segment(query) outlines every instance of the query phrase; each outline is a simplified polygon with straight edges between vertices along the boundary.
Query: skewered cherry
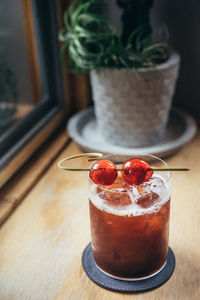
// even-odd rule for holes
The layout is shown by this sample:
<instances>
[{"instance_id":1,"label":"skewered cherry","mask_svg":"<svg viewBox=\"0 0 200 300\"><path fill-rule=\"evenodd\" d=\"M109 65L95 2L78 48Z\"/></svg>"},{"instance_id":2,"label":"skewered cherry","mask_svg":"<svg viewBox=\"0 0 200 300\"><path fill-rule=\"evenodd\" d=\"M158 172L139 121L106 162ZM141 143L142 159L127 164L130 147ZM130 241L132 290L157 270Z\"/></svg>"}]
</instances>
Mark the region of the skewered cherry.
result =
<instances>
[{"instance_id":1,"label":"skewered cherry","mask_svg":"<svg viewBox=\"0 0 200 300\"><path fill-rule=\"evenodd\" d=\"M93 162L95 163L91 166L89 174L90 179L96 184L102 185L106 185L106 186L110 185L114 182L117 177L118 173L117 174L117 169L114 163L110 161L106 160L100 160L95 162Z\"/></svg>"},{"instance_id":2,"label":"skewered cherry","mask_svg":"<svg viewBox=\"0 0 200 300\"><path fill-rule=\"evenodd\" d=\"M148 181L151 177L153 173L153 171L150 166L147 162L141 159L137 159L133 158L134 159L130 159L125 162L122 167L122 175L124 179L128 184L133 185L137 185L141 184L146 181Z\"/></svg>"}]
</instances>

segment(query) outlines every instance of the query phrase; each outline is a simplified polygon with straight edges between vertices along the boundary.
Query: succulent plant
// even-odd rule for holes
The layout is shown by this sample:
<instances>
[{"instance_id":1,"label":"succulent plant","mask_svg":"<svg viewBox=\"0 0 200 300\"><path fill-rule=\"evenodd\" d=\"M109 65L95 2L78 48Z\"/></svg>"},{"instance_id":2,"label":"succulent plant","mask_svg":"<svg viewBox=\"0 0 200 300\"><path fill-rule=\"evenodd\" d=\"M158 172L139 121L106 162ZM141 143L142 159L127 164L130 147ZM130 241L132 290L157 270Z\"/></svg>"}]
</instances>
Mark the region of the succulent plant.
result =
<instances>
[{"instance_id":1,"label":"succulent plant","mask_svg":"<svg viewBox=\"0 0 200 300\"><path fill-rule=\"evenodd\" d=\"M154 42L152 36L152 30L150 24L150 9L153 4L153 0L116 0L118 5L123 9L122 20L122 31L120 35L117 34L115 29L110 24L109 19L103 15L101 8L105 4L105 0L79 0L72 3L66 11L64 15L64 28L60 31L59 38L63 43L61 50L61 55L64 59L65 51L68 50L68 60L73 70L77 73L84 73L96 68L106 67L111 68L136 68L153 66L156 64L162 62L168 58L168 45L164 42Z\"/></svg>"}]
</instances>

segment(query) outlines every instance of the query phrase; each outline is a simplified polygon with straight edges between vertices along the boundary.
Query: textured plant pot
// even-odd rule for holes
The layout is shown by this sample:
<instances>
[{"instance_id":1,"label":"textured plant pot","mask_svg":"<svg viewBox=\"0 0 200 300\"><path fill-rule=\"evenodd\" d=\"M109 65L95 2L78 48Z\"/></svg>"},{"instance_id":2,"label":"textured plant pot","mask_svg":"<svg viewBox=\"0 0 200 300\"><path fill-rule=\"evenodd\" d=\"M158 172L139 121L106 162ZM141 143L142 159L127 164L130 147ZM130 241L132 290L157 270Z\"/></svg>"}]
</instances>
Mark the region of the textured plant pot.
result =
<instances>
[{"instance_id":1,"label":"textured plant pot","mask_svg":"<svg viewBox=\"0 0 200 300\"><path fill-rule=\"evenodd\" d=\"M138 69L137 72L133 69L113 69L105 68L91 71L90 75L95 112L99 132L103 136L105 140L113 144L130 147L132 146L137 147L151 145L157 142L163 137L167 123L172 100L178 75L179 66L180 62L180 58L178 54L172 53L166 62L155 67L149 68Z\"/></svg>"}]
</instances>

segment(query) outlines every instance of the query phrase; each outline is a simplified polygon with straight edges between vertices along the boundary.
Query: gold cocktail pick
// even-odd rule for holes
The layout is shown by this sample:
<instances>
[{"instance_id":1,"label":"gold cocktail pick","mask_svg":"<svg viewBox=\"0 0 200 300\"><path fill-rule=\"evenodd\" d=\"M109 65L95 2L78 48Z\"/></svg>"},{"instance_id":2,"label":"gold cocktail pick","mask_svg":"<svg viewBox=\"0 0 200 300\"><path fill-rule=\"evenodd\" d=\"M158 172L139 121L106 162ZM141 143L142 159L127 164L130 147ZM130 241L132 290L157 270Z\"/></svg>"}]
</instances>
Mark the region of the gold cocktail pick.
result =
<instances>
[{"instance_id":1,"label":"gold cocktail pick","mask_svg":"<svg viewBox=\"0 0 200 300\"><path fill-rule=\"evenodd\" d=\"M102 159L105 156L101 153L83 153L81 154L74 155L63 159L58 162L58 166L61 170L72 171L90 171L90 168L75 168L65 167L61 165L64 162L74 159L82 157L88 156L88 161L94 161ZM149 170L156 171L188 171L191 169L185 168L152 168ZM120 168L117 168L117 171L124 171Z\"/></svg>"}]
</instances>

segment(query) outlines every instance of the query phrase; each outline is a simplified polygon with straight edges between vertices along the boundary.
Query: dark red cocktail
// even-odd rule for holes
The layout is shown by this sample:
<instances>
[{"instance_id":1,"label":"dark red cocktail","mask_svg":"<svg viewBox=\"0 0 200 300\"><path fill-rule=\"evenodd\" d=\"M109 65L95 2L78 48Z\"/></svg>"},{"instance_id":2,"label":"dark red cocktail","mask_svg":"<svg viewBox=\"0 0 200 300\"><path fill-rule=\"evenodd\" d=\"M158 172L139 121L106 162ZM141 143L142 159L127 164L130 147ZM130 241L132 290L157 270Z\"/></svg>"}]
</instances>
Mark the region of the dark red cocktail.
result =
<instances>
[{"instance_id":1,"label":"dark red cocktail","mask_svg":"<svg viewBox=\"0 0 200 300\"><path fill-rule=\"evenodd\" d=\"M170 186L169 188L170 174L165 173L165 177L161 174L155 173L149 181L137 186L130 186L119 176L115 182L109 187L98 186L90 181L90 188L89 195L91 231L93 256L98 267L107 274L120 279L138 279L145 278L160 271L166 262L168 251L169 221L170 203ZM159 164L165 164L160 159Z\"/></svg>"}]
</instances>

